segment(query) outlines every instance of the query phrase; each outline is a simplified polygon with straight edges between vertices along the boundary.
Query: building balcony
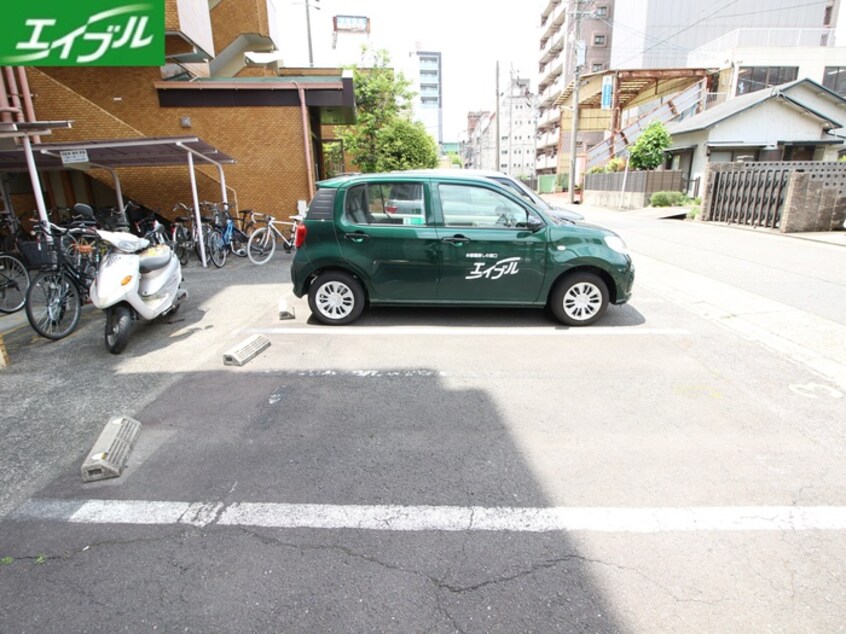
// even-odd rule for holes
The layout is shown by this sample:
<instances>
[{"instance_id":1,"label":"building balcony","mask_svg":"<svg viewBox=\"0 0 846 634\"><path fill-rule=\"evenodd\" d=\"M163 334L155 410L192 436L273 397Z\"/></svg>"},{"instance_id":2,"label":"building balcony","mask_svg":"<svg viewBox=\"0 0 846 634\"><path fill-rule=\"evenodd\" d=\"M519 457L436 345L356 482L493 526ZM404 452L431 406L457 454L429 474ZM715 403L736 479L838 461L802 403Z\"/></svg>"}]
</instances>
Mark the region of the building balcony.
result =
<instances>
[{"instance_id":1,"label":"building balcony","mask_svg":"<svg viewBox=\"0 0 846 634\"><path fill-rule=\"evenodd\" d=\"M562 2L555 7L547 20L545 29L541 37L541 41L544 42L555 35L566 21L567 13L567 4Z\"/></svg>"},{"instance_id":2,"label":"building balcony","mask_svg":"<svg viewBox=\"0 0 846 634\"><path fill-rule=\"evenodd\" d=\"M560 137L560 131L557 127L555 130L538 135L537 144L537 149L540 150L549 149L554 150L558 148Z\"/></svg>"},{"instance_id":3,"label":"building balcony","mask_svg":"<svg viewBox=\"0 0 846 634\"><path fill-rule=\"evenodd\" d=\"M563 59L556 63L550 64L546 67L549 71L547 74L542 74L538 86L539 93L543 93L546 88L562 75L564 66Z\"/></svg>"},{"instance_id":4,"label":"building balcony","mask_svg":"<svg viewBox=\"0 0 846 634\"><path fill-rule=\"evenodd\" d=\"M557 169L558 163L557 155L558 154L554 155L545 154L538 157L536 161L536 170L551 169Z\"/></svg>"},{"instance_id":5,"label":"building balcony","mask_svg":"<svg viewBox=\"0 0 846 634\"><path fill-rule=\"evenodd\" d=\"M541 48L540 64L545 64L553 60L563 51L565 38L565 33L558 33L547 41L545 45Z\"/></svg>"},{"instance_id":6,"label":"building balcony","mask_svg":"<svg viewBox=\"0 0 846 634\"><path fill-rule=\"evenodd\" d=\"M827 28L740 28L730 32L691 51L688 55L688 63L698 67L721 66L727 51L738 48L763 48L832 47L836 46L835 35L835 29Z\"/></svg>"},{"instance_id":7,"label":"building balcony","mask_svg":"<svg viewBox=\"0 0 846 634\"><path fill-rule=\"evenodd\" d=\"M541 14L541 25L545 24L553 13L556 7L562 4L562 0L549 0L545 6Z\"/></svg>"},{"instance_id":8,"label":"building balcony","mask_svg":"<svg viewBox=\"0 0 846 634\"><path fill-rule=\"evenodd\" d=\"M182 63L199 63L208 61L214 57L215 53L214 41L208 0L165 0L165 39L166 55L168 62Z\"/></svg>"}]
</instances>

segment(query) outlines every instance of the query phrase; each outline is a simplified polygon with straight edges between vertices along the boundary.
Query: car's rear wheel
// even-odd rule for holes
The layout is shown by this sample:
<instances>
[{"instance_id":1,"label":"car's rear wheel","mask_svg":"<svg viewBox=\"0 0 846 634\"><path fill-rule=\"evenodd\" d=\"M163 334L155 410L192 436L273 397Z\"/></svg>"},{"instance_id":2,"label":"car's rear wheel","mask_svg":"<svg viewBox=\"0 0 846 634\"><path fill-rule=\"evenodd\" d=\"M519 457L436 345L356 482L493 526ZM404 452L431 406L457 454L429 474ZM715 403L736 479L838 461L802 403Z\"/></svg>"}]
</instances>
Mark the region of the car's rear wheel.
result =
<instances>
[{"instance_id":1,"label":"car's rear wheel","mask_svg":"<svg viewBox=\"0 0 846 634\"><path fill-rule=\"evenodd\" d=\"M330 271L319 275L311 285L308 296L310 310L316 319L322 323L330 325L344 325L355 321L363 312L365 301L364 291L360 283L352 276L346 273L338 271Z\"/></svg>"},{"instance_id":2,"label":"car's rear wheel","mask_svg":"<svg viewBox=\"0 0 846 634\"><path fill-rule=\"evenodd\" d=\"M550 308L557 319L568 326L587 326L598 320L604 313L608 304L608 290L606 284L597 276L591 273L575 273L565 278L556 285L550 296Z\"/></svg>"}]
</instances>

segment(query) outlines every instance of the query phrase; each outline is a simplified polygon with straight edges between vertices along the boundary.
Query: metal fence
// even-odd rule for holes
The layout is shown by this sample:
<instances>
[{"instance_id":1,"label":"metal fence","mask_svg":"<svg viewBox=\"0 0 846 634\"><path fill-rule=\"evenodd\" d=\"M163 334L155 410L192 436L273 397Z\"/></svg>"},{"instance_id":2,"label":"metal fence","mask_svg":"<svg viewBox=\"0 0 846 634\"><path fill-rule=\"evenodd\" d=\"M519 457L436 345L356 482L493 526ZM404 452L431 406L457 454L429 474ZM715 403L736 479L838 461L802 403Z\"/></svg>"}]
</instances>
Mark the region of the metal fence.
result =
<instances>
[{"instance_id":1,"label":"metal fence","mask_svg":"<svg viewBox=\"0 0 846 634\"><path fill-rule=\"evenodd\" d=\"M586 174L584 181L584 190L622 192L625 180L625 192L651 194L661 191L683 191L682 172L673 170L661 170L657 171L630 171L627 175L623 172Z\"/></svg>"},{"instance_id":2,"label":"metal fence","mask_svg":"<svg viewBox=\"0 0 846 634\"><path fill-rule=\"evenodd\" d=\"M846 207L846 164L827 162L755 162L735 164L709 164L705 179L705 192L702 208L702 220L722 222L790 231L831 230L842 216Z\"/></svg>"}]
</instances>

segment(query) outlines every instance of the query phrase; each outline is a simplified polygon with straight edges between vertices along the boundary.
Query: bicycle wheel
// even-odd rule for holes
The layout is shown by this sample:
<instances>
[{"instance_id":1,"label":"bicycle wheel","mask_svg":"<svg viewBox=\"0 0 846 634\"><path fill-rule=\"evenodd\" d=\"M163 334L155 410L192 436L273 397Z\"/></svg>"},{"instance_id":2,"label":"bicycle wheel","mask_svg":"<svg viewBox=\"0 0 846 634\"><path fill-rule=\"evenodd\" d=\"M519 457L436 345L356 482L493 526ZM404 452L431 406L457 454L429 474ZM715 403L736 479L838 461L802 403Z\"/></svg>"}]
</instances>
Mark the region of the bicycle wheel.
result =
<instances>
[{"instance_id":1,"label":"bicycle wheel","mask_svg":"<svg viewBox=\"0 0 846 634\"><path fill-rule=\"evenodd\" d=\"M257 265L263 265L271 259L274 253L276 245L274 237L269 227L263 227L253 232L249 239L247 252L250 261Z\"/></svg>"},{"instance_id":2,"label":"bicycle wheel","mask_svg":"<svg viewBox=\"0 0 846 634\"><path fill-rule=\"evenodd\" d=\"M210 233L208 245L210 257L213 263L218 269L225 265L227 253L222 237L219 231L215 230Z\"/></svg>"},{"instance_id":3,"label":"bicycle wheel","mask_svg":"<svg viewBox=\"0 0 846 634\"><path fill-rule=\"evenodd\" d=\"M0 313L12 313L22 309L26 301L26 294L30 284L30 277L28 271L21 261L11 255L0 255Z\"/></svg>"},{"instance_id":4,"label":"bicycle wheel","mask_svg":"<svg viewBox=\"0 0 846 634\"><path fill-rule=\"evenodd\" d=\"M238 257L247 257L247 249L248 237L238 229L234 229L230 243L230 248L233 254Z\"/></svg>"},{"instance_id":5,"label":"bicycle wheel","mask_svg":"<svg viewBox=\"0 0 846 634\"><path fill-rule=\"evenodd\" d=\"M189 247L190 239L187 231L183 226L178 226L175 233L174 251L181 265L186 265L189 258Z\"/></svg>"},{"instance_id":6,"label":"bicycle wheel","mask_svg":"<svg viewBox=\"0 0 846 634\"><path fill-rule=\"evenodd\" d=\"M26 300L26 314L30 324L39 335L52 340L60 339L72 333L79 323L82 306L82 302L77 287L67 275L60 271L49 271L36 276L28 290Z\"/></svg>"},{"instance_id":7,"label":"bicycle wheel","mask_svg":"<svg viewBox=\"0 0 846 634\"><path fill-rule=\"evenodd\" d=\"M211 227L207 224L203 224L200 231L199 236L195 241L194 247L198 258L202 260L200 240L204 240L203 241L206 247L206 254L208 257L209 245L209 240L211 232Z\"/></svg>"}]
</instances>

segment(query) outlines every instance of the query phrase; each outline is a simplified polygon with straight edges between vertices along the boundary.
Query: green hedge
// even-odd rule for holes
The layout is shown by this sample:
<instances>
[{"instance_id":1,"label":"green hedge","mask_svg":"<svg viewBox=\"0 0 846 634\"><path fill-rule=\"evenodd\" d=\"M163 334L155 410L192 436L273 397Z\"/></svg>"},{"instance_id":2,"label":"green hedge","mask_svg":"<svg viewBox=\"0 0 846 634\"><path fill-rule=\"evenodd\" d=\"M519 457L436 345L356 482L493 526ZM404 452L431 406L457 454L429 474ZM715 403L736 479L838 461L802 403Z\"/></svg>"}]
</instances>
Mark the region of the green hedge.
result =
<instances>
[{"instance_id":1,"label":"green hedge","mask_svg":"<svg viewBox=\"0 0 846 634\"><path fill-rule=\"evenodd\" d=\"M650 199L650 205L654 207L682 206L686 201L686 197L683 193L675 191L661 191L653 194Z\"/></svg>"}]
</instances>

